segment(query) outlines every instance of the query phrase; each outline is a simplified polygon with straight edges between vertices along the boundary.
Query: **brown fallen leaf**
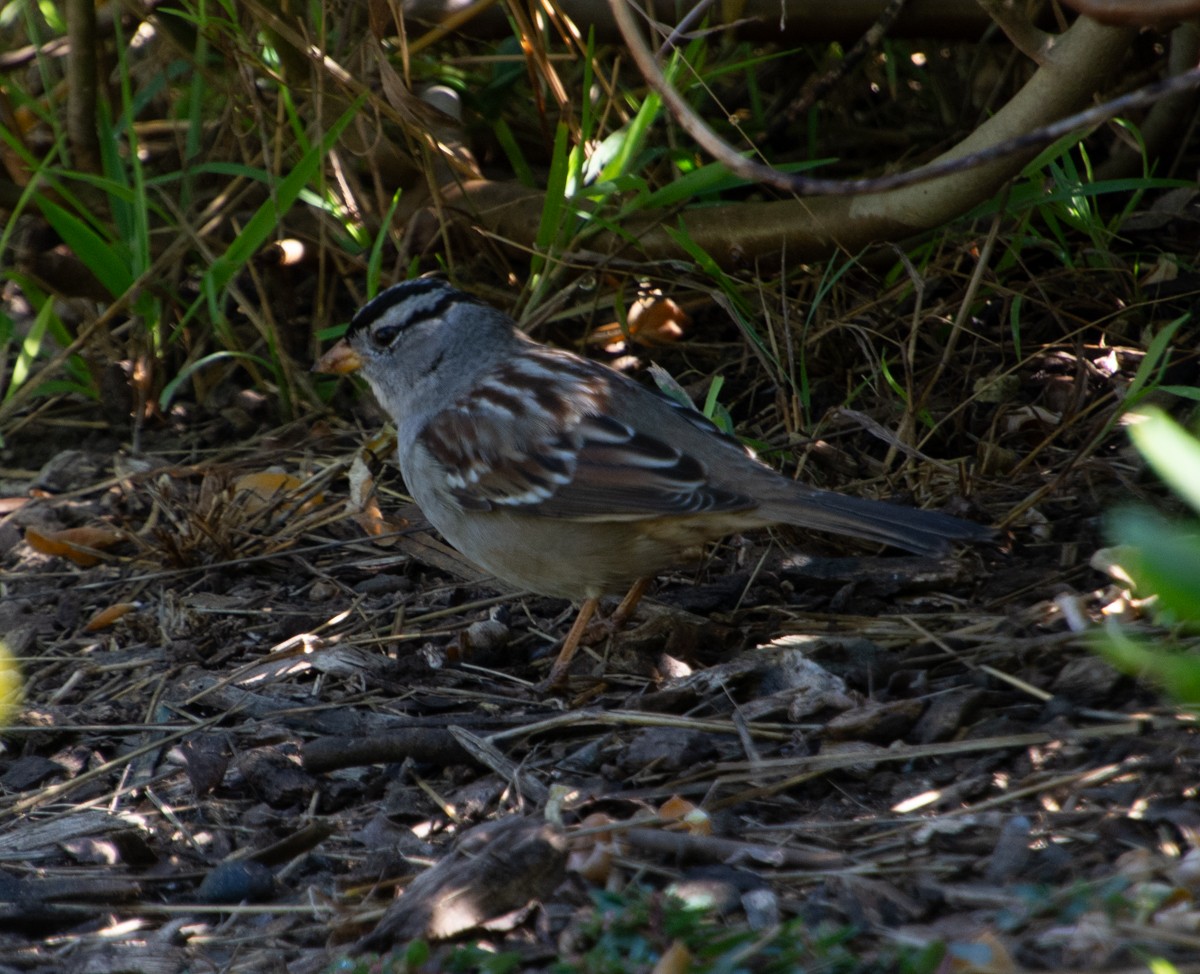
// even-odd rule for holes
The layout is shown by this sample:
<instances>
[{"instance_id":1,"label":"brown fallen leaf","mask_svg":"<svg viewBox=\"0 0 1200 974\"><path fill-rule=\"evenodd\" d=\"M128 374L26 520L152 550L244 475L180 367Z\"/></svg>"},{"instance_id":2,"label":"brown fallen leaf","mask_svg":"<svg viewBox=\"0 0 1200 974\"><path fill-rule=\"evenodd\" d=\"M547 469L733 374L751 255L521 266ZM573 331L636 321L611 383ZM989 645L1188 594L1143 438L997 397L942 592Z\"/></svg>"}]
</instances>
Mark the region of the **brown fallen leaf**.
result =
<instances>
[{"instance_id":1,"label":"brown fallen leaf","mask_svg":"<svg viewBox=\"0 0 1200 974\"><path fill-rule=\"evenodd\" d=\"M84 628L85 632L95 632L106 628L137 607L136 603L128 602L119 602L111 605L97 612L86 624Z\"/></svg>"},{"instance_id":2,"label":"brown fallen leaf","mask_svg":"<svg viewBox=\"0 0 1200 974\"><path fill-rule=\"evenodd\" d=\"M572 845L566 868L596 886L603 886L608 882L612 869L614 856L623 851L617 838L612 831L590 831L615 822L610 816L601 812L592 812L581 821L580 829L584 834L576 838Z\"/></svg>"},{"instance_id":3,"label":"brown fallen leaf","mask_svg":"<svg viewBox=\"0 0 1200 974\"><path fill-rule=\"evenodd\" d=\"M660 346L673 344L682 339L691 322L689 315L677 302L659 293L641 295L628 307L624 329L619 322L608 323L597 328L589 337L589 342L605 345L612 352L623 350L626 335L647 346Z\"/></svg>"},{"instance_id":4,"label":"brown fallen leaf","mask_svg":"<svg viewBox=\"0 0 1200 974\"><path fill-rule=\"evenodd\" d=\"M123 533L107 527L89 527L85 526L44 533L32 528L26 528L25 540L35 550L45 554L65 557L81 567L92 567L104 560L102 552L125 540Z\"/></svg>"},{"instance_id":5,"label":"brown fallen leaf","mask_svg":"<svg viewBox=\"0 0 1200 974\"><path fill-rule=\"evenodd\" d=\"M256 513L279 502L283 495L299 490L303 485L303 481L292 475L277 471L263 471L240 476L233 482L233 493L235 498L250 513ZM296 511L297 515L307 513L316 508L324 500L323 493L307 499Z\"/></svg>"},{"instance_id":6,"label":"brown fallen leaf","mask_svg":"<svg viewBox=\"0 0 1200 974\"><path fill-rule=\"evenodd\" d=\"M361 456L357 456L352 463L348 476L350 487L347 509L353 519L366 534L381 540L377 542L382 546L389 546L395 543L395 538L388 537L404 526L404 523L394 524L383 515L378 503L374 480L367 465Z\"/></svg>"},{"instance_id":7,"label":"brown fallen leaf","mask_svg":"<svg viewBox=\"0 0 1200 974\"><path fill-rule=\"evenodd\" d=\"M660 818L666 823L668 828L679 829L696 835L713 835L712 821L708 813L691 802L678 796L673 796L665 801L660 807L658 813Z\"/></svg>"}]
</instances>

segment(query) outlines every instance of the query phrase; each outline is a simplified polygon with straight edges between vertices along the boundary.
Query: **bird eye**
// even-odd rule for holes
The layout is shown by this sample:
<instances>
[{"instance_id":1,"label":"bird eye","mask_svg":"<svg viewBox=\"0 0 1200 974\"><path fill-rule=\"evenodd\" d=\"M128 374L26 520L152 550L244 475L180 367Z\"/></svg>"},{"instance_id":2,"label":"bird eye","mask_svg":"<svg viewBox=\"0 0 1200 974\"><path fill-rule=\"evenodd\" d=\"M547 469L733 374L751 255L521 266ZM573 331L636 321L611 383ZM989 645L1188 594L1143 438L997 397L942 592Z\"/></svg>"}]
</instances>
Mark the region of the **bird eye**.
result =
<instances>
[{"instance_id":1,"label":"bird eye","mask_svg":"<svg viewBox=\"0 0 1200 974\"><path fill-rule=\"evenodd\" d=\"M396 337L400 330L400 326L396 325L385 325L374 328L371 332L371 341L376 347L381 349L389 347Z\"/></svg>"}]
</instances>

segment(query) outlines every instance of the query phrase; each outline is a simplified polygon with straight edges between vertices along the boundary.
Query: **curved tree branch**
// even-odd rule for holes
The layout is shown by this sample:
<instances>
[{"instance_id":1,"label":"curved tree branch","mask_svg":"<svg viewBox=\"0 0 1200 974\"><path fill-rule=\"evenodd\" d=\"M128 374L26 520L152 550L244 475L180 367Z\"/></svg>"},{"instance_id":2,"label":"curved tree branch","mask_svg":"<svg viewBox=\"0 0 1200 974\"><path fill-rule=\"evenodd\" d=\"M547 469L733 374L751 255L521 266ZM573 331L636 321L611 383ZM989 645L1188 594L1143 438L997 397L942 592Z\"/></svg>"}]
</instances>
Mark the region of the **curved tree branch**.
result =
<instances>
[{"instance_id":1,"label":"curved tree branch","mask_svg":"<svg viewBox=\"0 0 1200 974\"><path fill-rule=\"evenodd\" d=\"M969 152L952 151L917 169L873 179L832 180L782 172L740 154L712 129L663 76L654 57L633 22L628 0L609 0L615 17L623 32L631 54L647 83L655 90L683 128L709 154L740 178L796 193L865 194L900 188L957 172L1045 145L1078 129L1093 125L1129 108L1152 102L1179 85L1200 85L1200 72L1159 83L1085 113L1053 121L1058 115L1045 116L1027 128ZM1075 66L1063 53L1060 40L1044 35L1037 52L1042 67L1058 67L1060 76L1072 73Z\"/></svg>"},{"instance_id":2,"label":"curved tree branch","mask_svg":"<svg viewBox=\"0 0 1200 974\"><path fill-rule=\"evenodd\" d=\"M830 195L762 203L739 203L687 211L679 217L678 230L709 253L721 266L729 267L786 253L789 260L817 260L839 250L856 253L872 242L903 239L947 222L991 197L1035 155L1040 137L1020 151L985 162L970 172L954 171L916 185L858 196ZM961 159L1031 132L1076 110L1114 75L1135 31L1106 27L1082 17L1055 40L1051 54L1021 90L1003 108L953 148L922 169L924 174L961 169ZM470 210L483 227L505 239L528 242L541 217L543 194L477 181L446 189L446 202ZM642 254L653 259L687 259L686 251L656 213L625 221L626 236L600 234L590 240L595 249L613 251L628 247L629 237L636 237ZM1146 98L1161 97L1160 87L1177 81L1172 79L1150 87ZM1075 119L1064 131L1075 131L1081 123Z\"/></svg>"}]
</instances>

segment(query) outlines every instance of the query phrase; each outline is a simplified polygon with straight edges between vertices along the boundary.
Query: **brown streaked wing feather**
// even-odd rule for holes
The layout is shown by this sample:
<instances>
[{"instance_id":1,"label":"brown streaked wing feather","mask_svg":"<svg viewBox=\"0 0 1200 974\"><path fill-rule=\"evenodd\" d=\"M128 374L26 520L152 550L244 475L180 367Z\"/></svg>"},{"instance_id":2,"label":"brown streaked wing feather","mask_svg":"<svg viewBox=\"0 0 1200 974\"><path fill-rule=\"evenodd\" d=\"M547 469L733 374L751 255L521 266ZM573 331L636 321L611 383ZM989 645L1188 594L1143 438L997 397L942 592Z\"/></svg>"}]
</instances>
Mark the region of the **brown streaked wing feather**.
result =
<instances>
[{"instance_id":1,"label":"brown streaked wing feather","mask_svg":"<svg viewBox=\"0 0 1200 974\"><path fill-rule=\"evenodd\" d=\"M626 520L706 512L748 510L757 506L751 497L710 484L704 464L661 441L604 415L613 377L571 356L537 355L500 366L468 395L434 417L421 433L424 445L446 470L449 490L466 510L505 508L539 516L584 520Z\"/></svg>"},{"instance_id":2,"label":"brown streaked wing feather","mask_svg":"<svg viewBox=\"0 0 1200 974\"><path fill-rule=\"evenodd\" d=\"M749 496L710 484L707 469L700 461L647 434L638 433L608 417L585 417L578 428L582 435L574 478L540 506L542 516L595 520L687 515L711 511L736 511L753 509L757 503ZM618 429L623 434L619 439L614 435Z\"/></svg>"}]
</instances>

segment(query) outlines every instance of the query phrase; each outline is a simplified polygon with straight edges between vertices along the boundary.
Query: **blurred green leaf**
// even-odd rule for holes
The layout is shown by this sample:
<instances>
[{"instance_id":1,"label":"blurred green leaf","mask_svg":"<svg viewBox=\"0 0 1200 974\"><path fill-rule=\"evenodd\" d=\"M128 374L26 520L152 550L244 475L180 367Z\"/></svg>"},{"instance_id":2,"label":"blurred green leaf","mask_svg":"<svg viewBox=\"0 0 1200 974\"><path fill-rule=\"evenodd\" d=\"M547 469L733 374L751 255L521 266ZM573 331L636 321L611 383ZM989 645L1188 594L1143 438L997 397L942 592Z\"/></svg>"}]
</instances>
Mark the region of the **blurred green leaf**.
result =
<instances>
[{"instance_id":1,"label":"blurred green leaf","mask_svg":"<svg viewBox=\"0 0 1200 974\"><path fill-rule=\"evenodd\" d=\"M1200 514L1200 442L1162 411L1155 409L1149 409L1130 418L1129 434L1137 448L1161 479L1196 511Z\"/></svg>"},{"instance_id":2,"label":"blurred green leaf","mask_svg":"<svg viewBox=\"0 0 1200 974\"><path fill-rule=\"evenodd\" d=\"M53 302L45 301L40 309L26 335L20 342L18 355L12 367L9 385L6 395L10 395L23 385L32 370L32 366L40 351L42 342L49 327L51 319L54 315Z\"/></svg>"},{"instance_id":3,"label":"blurred green leaf","mask_svg":"<svg viewBox=\"0 0 1200 974\"><path fill-rule=\"evenodd\" d=\"M1116 542L1131 547L1121 565L1136 583L1139 596L1157 595L1160 609L1170 613L1179 620L1200 621L1200 524L1193 522L1172 522L1147 509L1130 508L1116 511L1110 517L1110 533Z\"/></svg>"},{"instance_id":4,"label":"blurred green leaf","mask_svg":"<svg viewBox=\"0 0 1200 974\"><path fill-rule=\"evenodd\" d=\"M1168 385L1160 385L1159 390L1182 398L1186 398L1195 401L1200 401L1200 388L1188 386Z\"/></svg>"},{"instance_id":5,"label":"blurred green leaf","mask_svg":"<svg viewBox=\"0 0 1200 974\"><path fill-rule=\"evenodd\" d=\"M1097 650L1120 670L1142 677L1148 677L1161 685L1176 699L1189 703L1200 703L1200 657L1166 652L1160 644L1150 644L1130 638L1117 622L1110 622L1099 639L1095 640Z\"/></svg>"}]
</instances>

